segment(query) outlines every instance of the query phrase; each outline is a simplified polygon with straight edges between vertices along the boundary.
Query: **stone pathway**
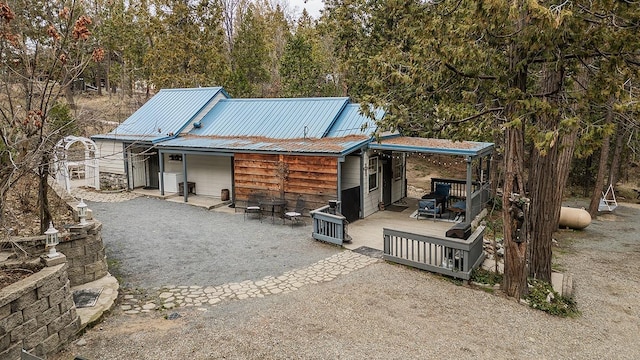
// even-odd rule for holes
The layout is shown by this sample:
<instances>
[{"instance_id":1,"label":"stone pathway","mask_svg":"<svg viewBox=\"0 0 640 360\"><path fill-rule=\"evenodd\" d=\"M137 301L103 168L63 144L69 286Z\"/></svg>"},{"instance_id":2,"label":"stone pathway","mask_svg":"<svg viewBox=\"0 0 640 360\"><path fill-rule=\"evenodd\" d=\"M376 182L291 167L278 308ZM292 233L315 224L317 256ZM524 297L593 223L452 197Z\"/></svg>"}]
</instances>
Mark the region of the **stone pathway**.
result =
<instances>
[{"instance_id":1,"label":"stone pathway","mask_svg":"<svg viewBox=\"0 0 640 360\"><path fill-rule=\"evenodd\" d=\"M123 191L115 192L103 192L77 187L71 189L71 195L76 198L94 202L121 202L130 200L140 196L132 192Z\"/></svg>"},{"instance_id":2,"label":"stone pathway","mask_svg":"<svg viewBox=\"0 0 640 360\"><path fill-rule=\"evenodd\" d=\"M381 260L349 251L345 251L320 261L304 269L293 270L278 276L267 276L257 281L247 280L236 283L229 283L213 287L205 287L194 285L176 285L163 287L147 298L138 294L128 294L124 296L120 309L126 314L132 315L157 310L194 306L214 306L226 300L241 300L251 298L261 298L269 295L282 294L297 290L303 286L330 281L341 275L345 275Z\"/></svg>"}]
</instances>

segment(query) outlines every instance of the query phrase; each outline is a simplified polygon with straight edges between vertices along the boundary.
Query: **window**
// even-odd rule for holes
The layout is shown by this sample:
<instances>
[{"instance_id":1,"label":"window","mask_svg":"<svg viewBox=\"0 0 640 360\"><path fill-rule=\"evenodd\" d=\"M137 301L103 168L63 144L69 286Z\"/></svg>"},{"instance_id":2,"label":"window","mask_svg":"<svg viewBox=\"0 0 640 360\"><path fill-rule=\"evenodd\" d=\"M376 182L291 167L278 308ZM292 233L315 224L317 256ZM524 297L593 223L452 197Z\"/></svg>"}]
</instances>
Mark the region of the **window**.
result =
<instances>
[{"instance_id":1,"label":"window","mask_svg":"<svg viewBox=\"0 0 640 360\"><path fill-rule=\"evenodd\" d=\"M374 157L369 159L368 173L369 179L369 191L377 190L378 186L378 157Z\"/></svg>"},{"instance_id":2,"label":"window","mask_svg":"<svg viewBox=\"0 0 640 360\"><path fill-rule=\"evenodd\" d=\"M403 173L403 155L398 153L394 153L392 158L393 176L393 180L398 180L402 179Z\"/></svg>"}]
</instances>

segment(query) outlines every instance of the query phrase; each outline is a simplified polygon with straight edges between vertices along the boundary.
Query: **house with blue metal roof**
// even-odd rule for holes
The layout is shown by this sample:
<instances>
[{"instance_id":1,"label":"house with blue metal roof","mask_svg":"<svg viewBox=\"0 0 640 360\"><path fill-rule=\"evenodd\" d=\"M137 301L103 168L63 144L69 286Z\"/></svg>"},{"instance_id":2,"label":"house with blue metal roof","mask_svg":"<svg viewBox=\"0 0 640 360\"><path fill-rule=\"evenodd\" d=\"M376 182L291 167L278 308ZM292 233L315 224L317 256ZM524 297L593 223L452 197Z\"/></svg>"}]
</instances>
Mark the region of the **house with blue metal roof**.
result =
<instances>
[{"instance_id":1,"label":"house with blue metal roof","mask_svg":"<svg viewBox=\"0 0 640 360\"><path fill-rule=\"evenodd\" d=\"M191 195L226 198L239 207L246 205L250 194L259 193L269 198L280 199L287 204L295 204L298 198L304 198L308 209L317 209L332 200L341 200L343 215L350 221L367 216L407 195L406 172L406 154L430 149L428 144L435 144L438 150L472 158L489 154L493 144L447 141L426 143L420 139L400 137L396 134L374 140L376 121L363 114L359 104L354 104L346 97L314 98L231 99L222 88L162 90L110 133L91 137L98 146L101 160L101 176L107 181L121 180L121 186L131 189L143 187L157 190L162 197L180 193L186 203ZM372 113L376 120L381 120L385 112L378 110Z\"/></svg>"},{"instance_id":2,"label":"house with blue metal roof","mask_svg":"<svg viewBox=\"0 0 640 360\"><path fill-rule=\"evenodd\" d=\"M173 138L184 132L189 131L195 123L214 106L219 100L228 98L227 94L222 87L212 87L208 88L172 89L162 89L115 129L107 134L91 136L97 147L97 156L100 160L100 180L102 188L123 188L132 189L143 186L155 188L159 187L159 155L153 147L159 142Z\"/></svg>"}]
</instances>

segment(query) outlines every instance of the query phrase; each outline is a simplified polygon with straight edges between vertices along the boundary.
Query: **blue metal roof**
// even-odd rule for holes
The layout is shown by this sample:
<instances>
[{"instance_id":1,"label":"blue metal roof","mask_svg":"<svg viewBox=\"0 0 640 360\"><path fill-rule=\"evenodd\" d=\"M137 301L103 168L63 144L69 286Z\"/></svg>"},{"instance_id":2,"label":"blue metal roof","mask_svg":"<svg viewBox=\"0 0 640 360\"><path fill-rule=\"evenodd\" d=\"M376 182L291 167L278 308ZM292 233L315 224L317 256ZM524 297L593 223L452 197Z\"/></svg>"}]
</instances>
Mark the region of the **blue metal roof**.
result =
<instances>
[{"instance_id":1,"label":"blue metal roof","mask_svg":"<svg viewBox=\"0 0 640 360\"><path fill-rule=\"evenodd\" d=\"M156 145L159 148L168 148L184 150L218 152L264 152L322 154L344 155L358 148L366 145L370 140L369 136L359 135L355 135L337 138L305 139L276 139L260 137L222 137L210 136L210 137L186 135L162 142Z\"/></svg>"},{"instance_id":2,"label":"blue metal roof","mask_svg":"<svg viewBox=\"0 0 640 360\"><path fill-rule=\"evenodd\" d=\"M378 142L372 141L369 145L370 149L410 152L430 153L450 155L468 156L472 157L483 156L493 152L494 144L485 142L461 141L454 141L446 139L423 138L396 136L383 138Z\"/></svg>"},{"instance_id":3,"label":"blue metal roof","mask_svg":"<svg viewBox=\"0 0 640 360\"><path fill-rule=\"evenodd\" d=\"M275 139L320 138L325 136L349 101L348 97L338 98L276 98L254 99L229 99L221 100L202 120L201 128L190 131L191 135L203 136L244 137L256 136Z\"/></svg>"},{"instance_id":4,"label":"blue metal roof","mask_svg":"<svg viewBox=\"0 0 640 360\"><path fill-rule=\"evenodd\" d=\"M219 93L225 91L220 87L211 87L209 88L167 89L161 90L114 130L107 134L92 136L96 139L131 140L150 141L155 142L178 135L187 124Z\"/></svg>"},{"instance_id":5,"label":"blue metal roof","mask_svg":"<svg viewBox=\"0 0 640 360\"><path fill-rule=\"evenodd\" d=\"M373 120L361 113L359 104L348 104L345 108L337 120L331 128L327 135L329 137L340 137L352 135L363 135L372 136L377 128L377 126ZM384 116L384 112L381 108L375 111L375 116L376 120L380 119Z\"/></svg>"}]
</instances>

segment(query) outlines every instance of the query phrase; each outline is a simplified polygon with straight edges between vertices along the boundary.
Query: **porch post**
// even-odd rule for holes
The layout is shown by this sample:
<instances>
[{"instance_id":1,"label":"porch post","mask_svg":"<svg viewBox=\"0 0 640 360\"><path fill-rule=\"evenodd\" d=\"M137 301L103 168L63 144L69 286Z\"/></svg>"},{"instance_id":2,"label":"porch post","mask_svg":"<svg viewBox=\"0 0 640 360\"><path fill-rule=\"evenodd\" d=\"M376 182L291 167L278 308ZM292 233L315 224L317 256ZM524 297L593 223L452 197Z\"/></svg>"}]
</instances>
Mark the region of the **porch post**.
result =
<instances>
[{"instance_id":1,"label":"porch post","mask_svg":"<svg viewBox=\"0 0 640 360\"><path fill-rule=\"evenodd\" d=\"M364 207L365 185L364 180L365 174L364 176L365 166L365 156L366 152L365 149L361 149L360 162L360 202L359 218L364 218ZM367 166L368 168L368 163Z\"/></svg>"},{"instance_id":2,"label":"porch post","mask_svg":"<svg viewBox=\"0 0 640 360\"><path fill-rule=\"evenodd\" d=\"M471 223L472 209L472 160L471 156L466 158L467 163L466 190L466 200L465 219L465 223Z\"/></svg>"},{"instance_id":3,"label":"porch post","mask_svg":"<svg viewBox=\"0 0 640 360\"><path fill-rule=\"evenodd\" d=\"M159 178L160 192L161 196L164 196L164 154L160 149L159 152Z\"/></svg>"},{"instance_id":4,"label":"porch post","mask_svg":"<svg viewBox=\"0 0 640 360\"><path fill-rule=\"evenodd\" d=\"M337 158L337 199L338 201L342 201L341 191L342 185L341 187L342 170L342 166L346 158L342 157L338 157L340 158Z\"/></svg>"},{"instance_id":5,"label":"porch post","mask_svg":"<svg viewBox=\"0 0 640 360\"><path fill-rule=\"evenodd\" d=\"M125 173L127 185L127 190L132 190L131 185L130 177L129 164L128 150L126 145L123 141L122 145L123 147L123 154L125 170Z\"/></svg>"},{"instance_id":6,"label":"porch post","mask_svg":"<svg viewBox=\"0 0 640 360\"><path fill-rule=\"evenodd\" d=\"M183 176L183 188L184 202L188 202L188 197L187 170L187 162L186 153L182 153Z\"/></svg>"}]
</instances>

